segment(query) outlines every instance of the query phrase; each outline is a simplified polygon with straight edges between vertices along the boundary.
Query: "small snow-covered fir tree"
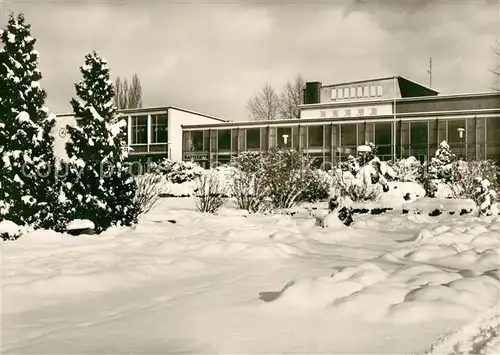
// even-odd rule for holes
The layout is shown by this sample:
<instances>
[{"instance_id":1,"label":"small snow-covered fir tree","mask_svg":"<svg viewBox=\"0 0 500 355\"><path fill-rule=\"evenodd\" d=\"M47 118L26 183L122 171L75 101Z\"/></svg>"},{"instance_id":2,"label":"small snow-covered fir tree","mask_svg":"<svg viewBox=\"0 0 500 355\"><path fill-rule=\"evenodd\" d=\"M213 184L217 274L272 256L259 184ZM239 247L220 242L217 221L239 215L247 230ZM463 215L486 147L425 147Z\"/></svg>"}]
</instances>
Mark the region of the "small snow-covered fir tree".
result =
<instances>
[{"instance_id":1,"label":"small snow-covered fir tree","mask_svg":"<svg viewBox=\"0 0 500 355\"><path fill-rule=\"evenodd\" d=\"M72 98L71 104L78 120L78 127L67 127L71 140L66 144L66 149L69 160L67 164L69 172L64 191L68 199L69 208L73 219L88 219L95 223L96 232L100 232L115 224L130 225L136 221L138 211L133 202L137 186L125 162L127 153L124 147L125 132L124 128L127 123L116 114L117 109L114 104L114 91L109 72L108 63L94 52L85 55L85 63L80 69L84 79L75 85L78 98Z\"/></svg>"},{"instance_id":2,"label":"small snow-covered fir tree","mask_svg":"<svg viewBox=\"0 0 500 355\"><path fill-rule=\"evenodd\" d=\"M36 40L31 36L30 25L26 23L23 14L16 15L10 14L5 30L0 30L0 38L3 45L0 49L0 219L10 220L21 225L30 225L35 228L50 228L59 229L62 220L59 215L58 198L60 192L57 184L53 146L53 137L49 134L55 122L55 118L44 105L46 94L39 83L42 76L38 68L38 53L34 48Z\"/></svg>"},{"instance_id":3,"label":"small snow-covered fir tree","mask_svg":"<svg viewBox=\"0 0 500 355\"><path fill-rule=\"evenodd\" d=\"M489 180L481 178L482 177L478 177L474 179L474 200L478 207L478 216L487 215L491 215L492 211L491 210L493 203L496 197L496 192L490 188L490 184Z\"/></svg>"},{"instance_id":4,"label":"small snow-covered fir tree","mask_svg":"<svg viewBox=\"0 0 500 355\"><path fill-rule=\"evenodd\" d=\"M453 163L456 159L456 156L452 153L449 145L446 141L442 141L439 146L435 153L435 155L430 161L428 168L429 174L435 178L447 182L453 180Z\"/></svg>"},{"instance_id":5,"label":"small snow-covered fir tree","mask_svg":"<svg viewBox=\"0 0 500 355\"><path fill-rule=\"evenodd\" d=\"M438 189L438 182L449 183L454 180L454 164L456 157L451 151L449 144L445 141L442 141L431 160L422 165L422 173L420 179L419 179L429 197L434 197Z\"/></svg>"}]
</instances>

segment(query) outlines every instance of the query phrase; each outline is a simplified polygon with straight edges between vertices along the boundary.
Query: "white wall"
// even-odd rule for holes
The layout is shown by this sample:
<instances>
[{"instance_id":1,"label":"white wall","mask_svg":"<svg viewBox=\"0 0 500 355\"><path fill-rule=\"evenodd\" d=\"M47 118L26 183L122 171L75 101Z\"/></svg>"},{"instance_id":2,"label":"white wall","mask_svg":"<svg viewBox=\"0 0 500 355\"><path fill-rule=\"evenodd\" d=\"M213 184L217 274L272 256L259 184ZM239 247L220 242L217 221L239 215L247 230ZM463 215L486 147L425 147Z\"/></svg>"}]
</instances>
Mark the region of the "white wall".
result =
<instances>
[{"instance_id":1,"label":"white wall","mask_svg":"<svg viewBox=\"0 0 500 355\"><path fill-rule=\"evenodd\" d=\"M67 158L66 149L65 151L65 146L69 139L69 135L65 126L69 125L73 127L77 126L76 120L74 116L58 116L55 120L55 125L51 133L54 137L54 151L56 159L57 160L63 159Z\"/></svg>"},{"instance_id":2,"label":"white wall","mask_svg":"<svg viewBox=\"0 0 500 355\"><path fill-rule=\"evenodd\" d=\"M171 158L176 161L182 161L182 129L181 125L188 125L221 123L222 122L202 115L184 111L170 107L168 110L168 142L170 142ZM69 135L66 133L64 137L64 131L66 131L66 126L69 125L75 127L77 126L75 116L60 116L56 117L56 123L51 133L54 137L54 148L56 159L63 159L67 158L65 146L69 139ZM151 130L148 127L148 132Z\"/></svg>"},{"instance_id":3,"label":"white wall","mask_svg":"<svg viewBox=\"0 0 500 355\"><path fill-rule=\"evenodd\" d=\"M364 117L371 117L370 112L372 108L377 108L377 115L393 115L391 102L385 104L373 104L354 106L329 105L325 105L325 107L317 108L301 108L301 118L317 118L315 119L323 118L351 118L355 119L361 116L358 116L358 109L364 109ZM345 110L348 109L351 111L351 116L345 116ZM338 111L338 116L336 117L333 115L333 111ZM324 116L322 116L322 111L324 112Z\"/></svg>"},{"instance_id":4,"label":"white wall","mask_svg":"<svg viewBox=\"0 0 500 355\"><path fill-rule=\"evenodd\" d=\"M168 108L168 140L170 143L171 154L170 158L175 161L182 161L182 129L181 125L186 125L209 124L220 123L221 121L197 114L183 111L173 108Z\"/></svg>"}]
</instances>

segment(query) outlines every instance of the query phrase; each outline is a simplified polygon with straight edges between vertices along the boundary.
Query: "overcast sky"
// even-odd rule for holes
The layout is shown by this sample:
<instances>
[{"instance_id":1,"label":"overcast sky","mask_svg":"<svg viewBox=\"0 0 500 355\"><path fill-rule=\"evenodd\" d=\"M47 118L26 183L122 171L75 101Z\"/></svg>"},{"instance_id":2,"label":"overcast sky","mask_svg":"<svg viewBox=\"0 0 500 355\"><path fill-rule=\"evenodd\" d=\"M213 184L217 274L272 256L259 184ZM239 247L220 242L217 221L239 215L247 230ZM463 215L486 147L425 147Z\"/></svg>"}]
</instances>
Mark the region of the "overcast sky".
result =
<instances>
[{"instance_id":1,"label":"overcast sky","mask_svg":"<svg viewBox=\"0 0 500 355\"><path fill-rule=\"evenodd\" d=\"M433 87L443 93L489 91L492 86L492 76L488 69L495 65L490 47L500 32L497 0L430 0L332 1L244 2L218 1L201 2L193 1L82 1L4 0L0 25L5 26L8 10L24 12L37 42L43 79L41 83L48 93L47 104L52 111L58 113L71 111L69 101L74 94L74 83L80 79L78 68L83 62L85 53L95 50L109 62L113 79L118 76L131 78L135 72L140 76L144 93L144 106L175 105L232 120L248 119L247 101L266 81L278 89L299 73L309 81L319 81L328 84L387 76L400 75L426 84L430 83L427 72L429 56L433 58Z\"/></svg>"}]
</instances>

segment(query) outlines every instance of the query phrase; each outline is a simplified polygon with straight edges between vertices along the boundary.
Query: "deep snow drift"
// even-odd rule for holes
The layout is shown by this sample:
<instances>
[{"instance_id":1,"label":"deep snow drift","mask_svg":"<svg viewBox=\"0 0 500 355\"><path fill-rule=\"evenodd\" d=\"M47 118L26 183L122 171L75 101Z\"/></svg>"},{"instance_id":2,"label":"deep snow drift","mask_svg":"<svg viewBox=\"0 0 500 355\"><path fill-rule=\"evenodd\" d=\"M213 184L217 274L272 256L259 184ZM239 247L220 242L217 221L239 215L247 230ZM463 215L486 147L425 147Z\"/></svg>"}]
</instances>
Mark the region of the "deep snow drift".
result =
<instances>
[{"instance_id":1,"label":"deep snow drift","mask_svg":"<svg viewBox=\"0 0 500 355\"><path fill-rule=\"evenodd\" d=\"M282 215L247 215L228 204L217 216L194 212L191 199L168 199L133 229L116 228L97 236L71 236L45 231L32 232L16 241L2 243L2 340L4 353L102 353L272 353L394 353L425 352L435 341L434 351L445 348L454 338L446 342L438 337L452 332L500 304L500 221L496 217L401 215L399 211L377 216L356 216L354 225L336 230L319 228L306 211L293 217ZM491 353L495 342L491 340L484 353Z\"/></svg>"}]
</instances>

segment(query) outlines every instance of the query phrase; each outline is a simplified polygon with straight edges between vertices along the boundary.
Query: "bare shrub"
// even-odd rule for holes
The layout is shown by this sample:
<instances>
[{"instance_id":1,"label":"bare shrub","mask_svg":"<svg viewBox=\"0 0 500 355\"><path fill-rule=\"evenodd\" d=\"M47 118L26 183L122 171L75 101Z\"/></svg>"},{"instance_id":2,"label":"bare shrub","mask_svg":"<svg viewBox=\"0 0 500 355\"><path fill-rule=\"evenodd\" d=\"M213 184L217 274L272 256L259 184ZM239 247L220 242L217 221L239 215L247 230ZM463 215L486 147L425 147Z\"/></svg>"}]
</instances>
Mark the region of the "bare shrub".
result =
<instances>
[{"instance_id":1,"label":"bare shrub","mask_svg":"<svg viewBox=\"0 0 500 355\"><path fill-rule=\"evenodd\" d=\"M292 207L300 201L305 192L314 181L312 163L312 159L304 156L301 152L291 149L278 149L276 148L264 153L263 165L265 178L265 183L269 189L269 196L272 202L275 207L287 209Z\"/></svg>"},{"instance_id":2,"label":"bare shrub","mask_svg":"<svg viewBox=\"0 0 500 355\"><path fill-rule=\"evenodd\" d=\"M224 202L225 189L220 179L215 171L209 170L204 172L196 179L195 202L197 210L201 212L215 213L223 204Z\"/></svg>"},{"instance_id":3,"label":"bare shrub","mask_svg":"<svg viewBox=\"0 0 500 355\"><path fill-rule=\"evenodd\" d=\"M157 206L160 200L162 194L166 193L168 191L165 179L160 175L156 174L148 173L136 177L137 188L134 200L134 204L136 207L139 215L145 214L150 211Z\"/></svg>"},{"instance_id":4,"label":"bare shrub","mask_svg":"<svg viewBox=\"0 0 500 355\"><path fill-rule=\"evenodd\" d=\"M234 197L238 208L246 210L252 213L263 212L269 209L267 202L268 189L265 185L265 180L263 176L258 174L241 171L236 170L233 174L230 186L232 196Z\"/></svg>"},{"instance_id":5,"label":"bare shrub","mask_svg":"<svg viewBox=\"0 0 500 355\"><path fill-rule=\"evenodd\" d=\"M489 181L493 189L498 188L497 173L497 166L493 161L487 160L472 160L468 161L456 161L453 165L454 178L452 182L447 182L452 192L453 198L467 198L474 199L476 194L477 178L486 179Z\"/></svg>"},{"instance_id":6,"label":"bare shrub","mask_svg":"<svg viewBox=\"0 0 500 355\"><path fill-rule=\"evenodd\" d=\"M244 152L232 160L231 165L233 169L231 176L229 187L232 195L235 199L238 208L246 210L251 213L262 212L266 211L269 207L266 202L269 190L266 185L266 177L264 173L264 165L261 153L248 152Z\"/></svg>"}]
</instances>

